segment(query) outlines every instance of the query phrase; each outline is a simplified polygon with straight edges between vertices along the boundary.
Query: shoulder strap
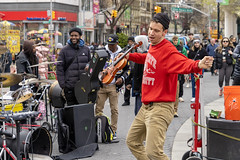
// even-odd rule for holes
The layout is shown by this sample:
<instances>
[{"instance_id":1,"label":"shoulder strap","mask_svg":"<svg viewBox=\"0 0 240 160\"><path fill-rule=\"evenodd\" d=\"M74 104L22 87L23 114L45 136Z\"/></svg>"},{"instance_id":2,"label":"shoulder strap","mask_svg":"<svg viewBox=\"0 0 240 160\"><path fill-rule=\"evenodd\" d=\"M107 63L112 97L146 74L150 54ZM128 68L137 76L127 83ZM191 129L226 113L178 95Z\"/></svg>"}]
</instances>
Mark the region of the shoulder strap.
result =
<instances>
[{"instance_id":1,"label":"shoulder strap","mask_svg":"<svg viewBox=\"0 0 240 160\"><path fill-rule=\"evenodd\" d=\"M68 64L65 68L65 72L66 72L73 62L76 57L78 56L79 52L71 59L70 63L68 63Z\"/></svg>"}]
</instances>

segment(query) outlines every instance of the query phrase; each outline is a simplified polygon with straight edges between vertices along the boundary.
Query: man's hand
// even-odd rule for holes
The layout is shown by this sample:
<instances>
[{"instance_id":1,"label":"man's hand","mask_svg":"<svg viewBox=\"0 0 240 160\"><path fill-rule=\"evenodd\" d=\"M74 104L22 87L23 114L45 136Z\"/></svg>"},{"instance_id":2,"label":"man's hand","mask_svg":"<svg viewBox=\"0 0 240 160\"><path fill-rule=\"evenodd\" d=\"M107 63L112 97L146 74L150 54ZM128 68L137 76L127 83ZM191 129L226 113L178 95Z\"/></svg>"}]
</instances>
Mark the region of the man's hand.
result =
<instances>
[{"instance_id":1,"label":"man's hand","mask_svg":"<svg viewBox=\"0 0 240 160\"><path fill-rule=\"evenodd\" d=\"M130 90L132 86L131 84L128 84L126 87L127 90Z\"/></svg>"},{"instance_id":2,"label":"man's hand","mask_svg":"<svg viewBox=\"0 0 240 160\"><path fill-rule=\"evenodd\" d=\"M198 67L201 69L207 69L212 67L213 62L214 58L210 56L206 56L198 63Z\"/></svg>"},{"instance_id":3,"label":"man's hand","mask_svg":"<svg viewBox=\"0 0 240 160\"><path fill-rule=\"evenodd\" d=\"M117 57L114 58L117 59L121 57L124 53L119 53ZM129 57L129 54L125 55L125 57L128 61Z\"/></svg>"},{"instance_id":4,"label":"man's hand","mask_svg":"<svg viewBox=\"0 0 240 160\"><path fill-rule=\"evenodd\" d=\"M121 85L123 81L123 79L121 77L117 79L115 83L117 85Z\"/></svg>"}]
</instances>

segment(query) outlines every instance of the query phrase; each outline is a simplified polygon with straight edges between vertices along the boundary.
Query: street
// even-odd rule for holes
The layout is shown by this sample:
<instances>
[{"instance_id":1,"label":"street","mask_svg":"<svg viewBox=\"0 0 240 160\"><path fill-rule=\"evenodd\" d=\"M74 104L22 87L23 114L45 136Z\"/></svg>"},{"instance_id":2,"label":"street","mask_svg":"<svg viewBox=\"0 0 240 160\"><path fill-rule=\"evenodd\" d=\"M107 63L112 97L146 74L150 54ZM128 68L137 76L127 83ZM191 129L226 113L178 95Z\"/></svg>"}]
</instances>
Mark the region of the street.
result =
<instances>
[{"instance_id":1,"label":"street","mask_svg":"<svg viewBox=\"0 0 240 160\"><path fill-rule=\"evenodd\" d=\"M105 144L99 144L99 150L95 152L95 154L91 157L85 159L88 160L133 160L135 159L127 147L126 143L125 143L128 130L134 118L134 98L131 97L131 101L130 106L121 106L123 102L123 94L120 94L119 99L119 116L117 136L120 141L119 143ZM171 124L168 129L164 149L165 152L171 160L172 155L172 149L175 136L177 132L181 126L191 115L190 103L191 95L191 84L189 88L185 87L186 85L184 83L184 94L183 98L185 101L179 103L179 112L178 110L179 118L174 118ZM204 104L207 104L218 99L219 99L218 92L219 91L218 84L218 76L211 76L211 72L205 72L203 80L203 94ZM104 111L105 114L110 117L110 109L109 104L107 101ZM56 137L55 139L53 155L59 155L56 143L57 139Z\"/></svg>"}]
</instances>

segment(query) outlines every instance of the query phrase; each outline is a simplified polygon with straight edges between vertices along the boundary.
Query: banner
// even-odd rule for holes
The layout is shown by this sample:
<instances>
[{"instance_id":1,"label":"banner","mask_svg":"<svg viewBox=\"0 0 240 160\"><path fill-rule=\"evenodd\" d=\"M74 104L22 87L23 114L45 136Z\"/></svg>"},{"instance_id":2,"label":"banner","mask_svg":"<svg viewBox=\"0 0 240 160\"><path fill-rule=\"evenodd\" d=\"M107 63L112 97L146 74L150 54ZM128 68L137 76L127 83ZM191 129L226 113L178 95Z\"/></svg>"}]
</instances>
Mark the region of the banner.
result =
<instances>
[{"instance_id":1,"label":"banner","mask_svg":"<svg viewBox=\"0 0 240 160\"><path fill-rule=\"evenodd\" d=\"M93 12L94 14L98 14L99 12L99 0L93 0Z\"/></svg>"}]
</instances>

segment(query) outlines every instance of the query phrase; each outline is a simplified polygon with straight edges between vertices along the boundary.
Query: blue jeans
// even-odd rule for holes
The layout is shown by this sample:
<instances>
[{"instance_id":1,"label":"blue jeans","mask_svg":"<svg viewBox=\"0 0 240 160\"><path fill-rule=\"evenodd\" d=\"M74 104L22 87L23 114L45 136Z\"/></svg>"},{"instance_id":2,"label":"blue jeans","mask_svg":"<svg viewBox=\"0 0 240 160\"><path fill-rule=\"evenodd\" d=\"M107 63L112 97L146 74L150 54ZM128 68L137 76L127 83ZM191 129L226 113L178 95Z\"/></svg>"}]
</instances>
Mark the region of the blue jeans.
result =
<instances>
[{"instance_id":1,"label":"blue jeans","mask_svg":"<svg viewBox=\"0 0 240 160\"><path fill-rule=\"evenodd\" d=\"M135 111L135 116L136 116L142 105L141 99L141 95L139 94L137 95L135 95L135 108L134 113Z\"/></svg>"},{"instance_id":2,"label":"blue jeans","mask_svg":"<svg viewBox=\"0 0 240 160\"><path fill-rule=\"evenodd\" d=\"M192 98L195 98L195 82L194 73L191 73L191 77L192 87ZM202 70L202 74L204 74L204 70Z\"/></svg>"}]
</instances>

